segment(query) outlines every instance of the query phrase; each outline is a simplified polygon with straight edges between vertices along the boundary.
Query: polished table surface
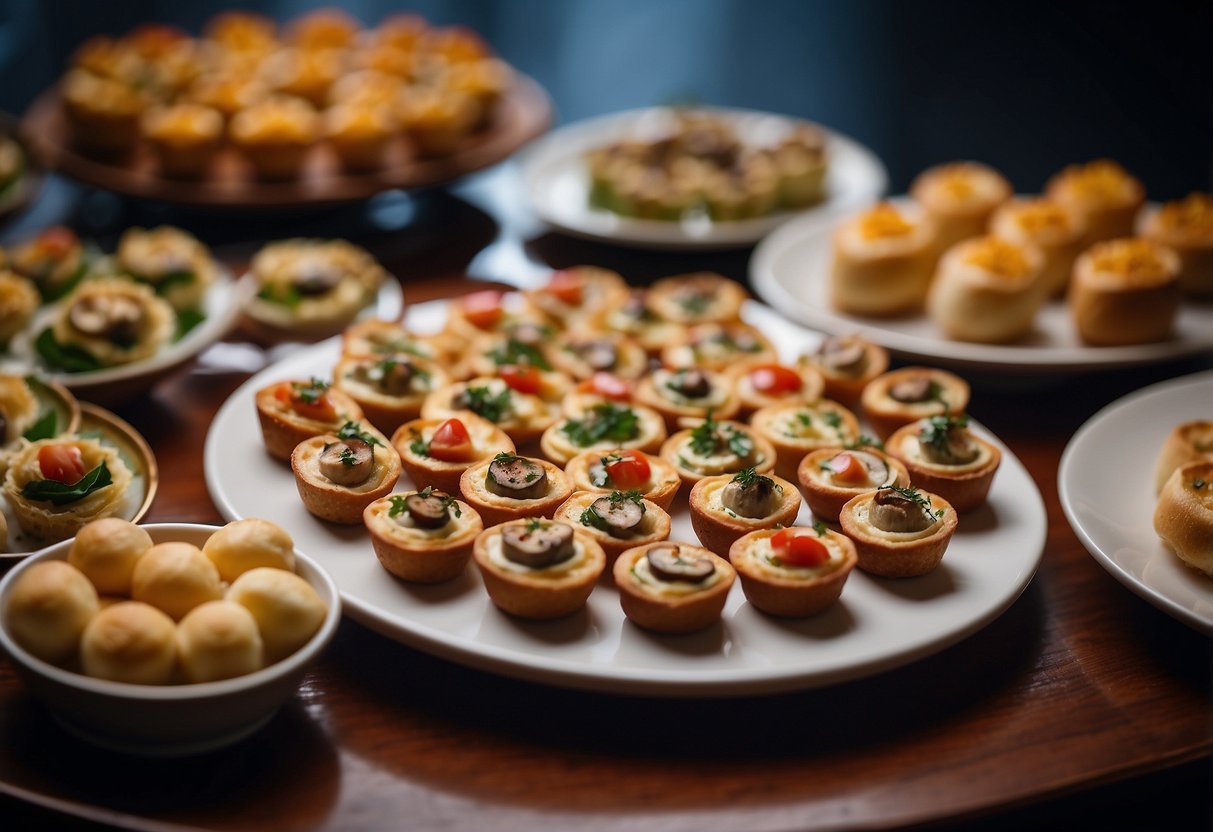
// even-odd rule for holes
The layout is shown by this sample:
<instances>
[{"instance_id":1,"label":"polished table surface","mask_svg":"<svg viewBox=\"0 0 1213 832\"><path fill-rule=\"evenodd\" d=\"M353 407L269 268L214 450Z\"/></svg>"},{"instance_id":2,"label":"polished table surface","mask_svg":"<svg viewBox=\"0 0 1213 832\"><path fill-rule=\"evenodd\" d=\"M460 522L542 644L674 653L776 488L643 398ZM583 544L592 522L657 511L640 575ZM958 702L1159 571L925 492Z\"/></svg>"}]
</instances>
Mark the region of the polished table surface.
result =
<instances>
[{"instance_id":1,"label":"polished table surface","mask_svg":"<svg viewBox=\"0 0 1213 832\"><path fill-rule=\"evenodd\" d=\"M1098 408L1138 386L1210 366L1203 358L1160 366L1062 379L975 379L971 412L1019 455L1045 497L1049 530L1040 571L1018 601L994 622L957 645L900 669L828 688L767 697L669 700L612 696L536 685L464 668L397 644L347 620L295 698L265 729L236 747L194 759L146 761L96 750L65 735L23 689L7 659L0 660L0 825L9 829L102 823L149 829L531 829L763 830L887 828L915 825L968 829L1043 828L1079 820L1112 828L1167 816L1169 828L1204 828L1210 821L1213 679L1211 642L1126 591L1089 556L1066 522L1056 492L1057 463L1070 436ZM92 197L71 194L72 217L110 227L159 221L187 223L237 266L261 237L355 233L400 278L409 302L464 293L487 279L518 285L552 268L587 262L616 268L639 285L661 275L709 267L744 281L748 252L692 255L630 251L571 240L539 229L518 205L515 175L507 166L448 191L380 204L353 218L346 212L263 224L171 215L109 201L84 211ZM204 357L159 382L149 394L115 408L149 439L164 477L147 521L222 522L203 484L202 448L207 428L220 404L248 376Z\"/></svg>"}]
</instances>

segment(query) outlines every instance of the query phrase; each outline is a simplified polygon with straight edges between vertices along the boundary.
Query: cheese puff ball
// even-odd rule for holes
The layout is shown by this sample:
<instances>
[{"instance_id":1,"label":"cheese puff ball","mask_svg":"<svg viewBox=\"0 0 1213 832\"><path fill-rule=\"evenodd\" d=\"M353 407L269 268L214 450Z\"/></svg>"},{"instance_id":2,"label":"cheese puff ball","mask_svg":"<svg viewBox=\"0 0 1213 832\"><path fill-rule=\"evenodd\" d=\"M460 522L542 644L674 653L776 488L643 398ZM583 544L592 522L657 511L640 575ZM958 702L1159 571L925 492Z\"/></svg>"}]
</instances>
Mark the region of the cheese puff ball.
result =
<instances>
[{"instance_id":1,"label":"cheese puff ball","mask_svg":"<svg viewBox=\"0 0 1213 832\"><path fill-rule=\"evenodd\" d=\"M213 534L204 545L203 552L214 563L223 579L230 583L249 570L260 567L270 567L294 572L295 562L293 541L285 530L270 521L256 518L250 518L229 523Z\"/></svg>"},{"instance_id":2,"label":"cheese puff ball","mask_svg":"<svg viewBox=\"0 0 1213 832\"><path fill-rule=\"evenodd\" d=\"M90 522L79 531L68 553L68 562L85 574L100 594L130 596L134 564L153 545L149 534L142 528L124 519L112 517Z\"/></svg>"},{"instance_id":3,"label":"cheese puff ball","mask_svg":"<svg viewBox=\"0 0 1213 832\"><path fill-rule=\"evenodd\" d=\"M204 682L230 678L254 672L263 665L263 644L256 619L245 607L230 601L218 600L205 603L193 609L181 620L177 630L177 648L181 666L189 682Z\"/></svg>"},{"instance_id":4,"label":"cheese puff ball","mask_svg":"<svg viewBox=\"0 0 1213 832\"><path fill-rule=\"evenodd\" d=\"M222 599L223 588L218 571L196 546L182 542L167 542L158 544L148 549L135 565L132 578L132 598L156 607L178 621L195 607L208 601Z\"/></svg>"},{"instance_id":5,"label":"cheese puff ball","mask_svg":"<svg viewBox=\"0 0 1213 832\"><path fill-rule=\"evenodd\" d=\"M139 684L166 684L171 681L176 661L176 627L172 619L163 612L147 604L134 601L124 601L109 606L94 616L84 631L81 643L82 669L86 675L107 680Z\"/></svg>"},{"instance_id":6,"label":"cheese puff ball","mask_svg":"<svg viewBox=\"0 0 1213 832\"><path fill-rule=\"evenodd\" d=\"M62 663L74 655L79 646L81 636L88 622L99 612L99 599L96 591L85 575L66 562L52 560L37 564L23 573L13 586L7 606L7 623L14 640L29 653L47 662Z\"/></svg>"},{"instance_id":7,"label":"cheese puff ball","mask_svg":"<svg viewBox=\"0 0 1213 832\"><path fill-rule=\"evenodd\" d=\"M257 621L265 648L266 663L272 663L286 657L305 644L319 629L327 613L327 606L314 589L302 578L291 572L270 568L258 568L246 572L232 584L227 593L227 599L237 603L249 610Z\"/></svg>"}]
</instances>

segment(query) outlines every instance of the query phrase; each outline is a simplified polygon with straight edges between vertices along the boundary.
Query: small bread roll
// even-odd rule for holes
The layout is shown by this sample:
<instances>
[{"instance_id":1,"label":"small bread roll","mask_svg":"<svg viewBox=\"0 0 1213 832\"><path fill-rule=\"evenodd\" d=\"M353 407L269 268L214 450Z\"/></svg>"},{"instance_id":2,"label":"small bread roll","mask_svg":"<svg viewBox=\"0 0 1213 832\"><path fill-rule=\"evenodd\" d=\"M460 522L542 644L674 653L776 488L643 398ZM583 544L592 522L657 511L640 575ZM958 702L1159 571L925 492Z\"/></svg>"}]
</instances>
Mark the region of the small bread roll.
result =
<instances>
[{"instance_id":1,"label":"small bread roll","mask_svg":"<svg viewBox=\"0 0 1213 832\"><path fill-rule=\"evenodd\" d=\"M291 654L306 643L319 629L327 613L327 606L312 586L299 576L281 569L263 567L249 570L239 577L228 590L226 598L246 608L257 622L264 646L265 663L271 664Z\"/></svg>"},{"instance_id":2,"label":"small bread roll","mask_svg":"<svg viewBox=\"0 0 1213 832\"><path fill-rule=\"evenodd\" d=\"M1062 295L1069 283L1075 261L1084 248L1085 228L1080 217L1064 210L1060 205L1046 198L1014 199L1003 204L990 220L990 232L998 237L1023 246L1034 246L1041 254L1043 261L1041 269L1043 282L1049 297Z\"/></svg>"},{"instance_id":3,"label":"small bread roll","mask_svg":"<svg viewBox=\"0 0 1213 832\"><path fill-rule=\"evenodd\" d=\"M1068 304L1079 335L1084 342L1095 346L1144 344L1166 340L1171 337L1180 302L1178 255L1170 249L1141 238L1116 239L1095 245L1078 258L1068 296Z\"/></svg>"},{"instance_id":4,"label":"small bread roll","mask_svg":"<svg viewBox=\"0 0 1213 832\"><path fill-rule=\"evenodd\" d=\"M147 604L135 601L123 601L107 607L96 614L85 628L81 642L82 669L86 675L107 680L139 684L165 684L170 683L175 667L177 653L174 622L165 613Z\"/></svg>"},{"instance_id":5,"label":"small bread roll","mask_svg":"<svg viewBox=\"0 0 1213 832\"><path fill-rule=\"evenodd\" d=\"M181 621L177 629L177 649L183 671L190 682L204 682L230 678L254 672L263 666L264 648L257 621L245 606L226 600L218 600L205 603L191 610Z\"/></svg>"},{"instance_id":6,"label":"small bread roll","mask_svg":"<svg viewBox=\"0 0 1213 832\"><path fill-rule=\"evenodd\" d=\"M179 621L191 610L203 603L224 597L218 570L197 547L185 542L167 542L151 546L137 562L133 571L131 598L154 606Z\"/></svg>"},{"instance_id":7,"label":"small bread roll","mask_svg":"<svg viewBox=\"0 0 1213 832\"><path fill-rule=\"evenodd\" d=\"M130 596L132 577L136 562L153 545L150 535L142 528L127 520L113 517L91 522L78 532L69 551L68 562L83 572L100 594Z\"/></svg>"},{"instance_id":8,"label":"small bread roll","mask_svg":"<svg viewBox=\"0 0 1213 832\"><path fill-rule=\"evenodd\" d=\"M965 240L954 245L942 258L928 296L927 307L930 316L948 338L979 343L1006 343L1021 337L1031 329L1037 312L1046 299L1047 290L1042 281L1042 257L1035 247L1018 245L994 236L984 236Z\"/></svg>"},{"instance_id":9,"label":"small bread roll","mask_svg":"<svg viewBox=\"0 0 1213 832\"><path fill-rule=\"evenodd\" d=\"M1045 195L1059 204L1068 212L1076 216L1086 227L1085 245L1132 235L1137 215L1145 200L1145 189L1141 182L1113 160L1102 159L1083 164L1070 165L1049 179L1045 187Z\"/></svg>"},{"instance_id":10,"label":"small bread roll","mask_svg":"<svg viewBox=\"0 0 1213 832\"><path fill-rule=\"evenodd\" d=\"M943 164L925 170L915 178L910 187L909 194L922 208L934 232L937 251L943 252L959 241L983 234L994 210L1012 196L1012 186L998 171L984 164L969 161Z\"/></svg>"},{"instance_id":11,"label":"small bread roll","mask_svg":"<svg viewBox=\"0 0 1213 832\"><path fill-rule=\"evenodd\" d=\"M893 316L916 312L925 300L936 258L933 231L920 212L909 206L896 207L888 203L881 203L841 223L834 231L830 287L832 304L844 313L877 316Z\"/></svg>"},{"instance_id":12,"label":"small bread roll","mask_svg":"<svg viewBox=\"0 0 1213 832\"><path fill-rule=\"evenodd\" d=\"M78 650L81 635L89 621L99 610L99 598L93 586L79 570L64 561L51 560L34 565L19 577L12 588L7 605L7 625L15 641L32 655L47 662L60 663L70 658Z\"/></svg>"},{"instance_id":13,"label":"small bread roll","mask_svg":"<svg viewBox=\"0 0 1213 832\"><path fill-rule=\"evenodd\" d=\"M1213 461L1213 420L1194 420L1179 424L1170 433L1164 443L1155 467L1155 495L1160 494L1163 487L1173 471L1186 464L1197 461Z\"/></svg>"},{"instance_id":14,"label":"small bread roll","mask_svg":"<svg viewBox=\"0 0 1213 832\"><path fill-rule=\"evenodd\" d=\"M245 572L258 567L269 567L293 572L295 567L294 544L288 533L276 524L266 520L255 518L248 518L227 524L211 536L203 546L203 552L217 568L224 581L232 582Z\"/></svg>"},{"instance_id":15,"label":"small bread roll","mask_svg":"<svg viewBox=\"0 0 1213 832\"><path fill-rule=\"evenodd\" d=\"M1143 223L1142 233L1146 238L1175 250L1181 260L1180 283L1182 291L1195 296L1213 297L1213 194L1193 193L1183 199L1165 203Z\"/></svg>"},{"instance_id":16,"label":"small bread roll","mask_svg":"<svg viewBox=\"0 0 1213 832\"><path fill-rule=\"evenodd\" d=\"M1198 461L1184 465L1173 472L1164 485L1155 509L1153 524L1156 532L1164 543L1187 565L1213 578L1213 461Z\"/></svg>"}]
</instances>

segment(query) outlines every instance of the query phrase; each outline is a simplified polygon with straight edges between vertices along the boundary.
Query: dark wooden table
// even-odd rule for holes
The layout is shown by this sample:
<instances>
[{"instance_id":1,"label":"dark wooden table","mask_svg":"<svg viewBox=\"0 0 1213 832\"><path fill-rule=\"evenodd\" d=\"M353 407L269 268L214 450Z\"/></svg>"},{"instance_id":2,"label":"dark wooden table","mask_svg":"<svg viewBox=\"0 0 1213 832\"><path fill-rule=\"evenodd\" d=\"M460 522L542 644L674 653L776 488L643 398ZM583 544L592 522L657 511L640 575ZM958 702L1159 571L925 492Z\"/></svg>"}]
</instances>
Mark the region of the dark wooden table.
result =
<instances>
[{"instance_id":1,"label":"dark wooden table","mask_svg":"<svg viewBox=\"0 0 1213 832\"><path fill-rule=\"evenodd\" d=\"M770 697L677 701L609 696L540 686L470 670L404 647L347 621L294 700L262 732L235 748L194 759L150 762L95 750L62 734L0 659L0 828L108 824L140 828L273 829L769 830L885 828L1034 829L1097 823L1110 827L1208 829L1213 768L1211 642L1137 598L1106 573L1085 551L1063 517L1055 487L1058 461L1069 436L1099 407L1144 383L1209 367L1202 360L1060 380L976 379L972 413L1008 444L1030 470L1048 506L1049 531L1041 569L1022 597L1001 617L962 643L904 668L835 687ZM253 240L295 233L355 233L401 277L409 301L454 295L480 285L467 274L511 283L544 268L586 262L615 267L640 284L656 276L707 267L744 280L747 254L677 255L611 249L543 233L520 211L510 172L497 171L459 188L350 217L348 212L237 228L214 217L182 217L124 204L103 214L110 226L157 220L187 223L235 261L248 254ZM165 476L148 521L221 521L205 490L201 451L216 408L248 375L195 364L162 381L149 395L118 408L152 443ZM87 225L87 211L71 215Z\"/></svg>"}]
</instances>

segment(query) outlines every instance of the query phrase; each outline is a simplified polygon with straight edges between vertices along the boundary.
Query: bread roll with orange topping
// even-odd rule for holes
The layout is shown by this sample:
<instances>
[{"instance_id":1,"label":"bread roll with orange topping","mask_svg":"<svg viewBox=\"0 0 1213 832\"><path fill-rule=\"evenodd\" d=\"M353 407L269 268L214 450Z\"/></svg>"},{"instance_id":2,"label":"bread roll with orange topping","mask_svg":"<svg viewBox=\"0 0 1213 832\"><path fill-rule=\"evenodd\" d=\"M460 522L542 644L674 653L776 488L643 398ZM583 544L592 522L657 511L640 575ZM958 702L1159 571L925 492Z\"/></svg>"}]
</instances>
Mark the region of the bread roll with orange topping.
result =
<instances>
[{"instance_id":1,"label":"bread roll with orange topping","mask_svg":"<svg viewBox=\"0 0 1213 832\"><path fill-rule=\"evenodd\" d=\"M997 207L1012 196L1012 186L999 172L988 166L977 162L965 161L934 166L918 175L911 185L909 193L922 209L934 231L936 249L941 253L959 241L985 233L990 218Z\"/></svg>"},{"instance_id":2,"label":"bread roll with orange topping","mask_svg":"<svg viewBox=\"0 0 1213 832\"><path fill-rule=\"evenodd\" d=\"M882 203L842 223L833 233L833 259L830 281L832 304L845 313L876 316L892 316L911 313L919 309L925 300L935 262L934 237L929 224L918 209Z\"/></svg>"},{"instance_id":3,"label":"bread roll with orange topping","mask_svg":"<svg viewBox=\"0 0 1213 832\"><path fill-rule=\"evenodd\" d=\"M1036 314L1047 297L1042 278L1043 258L1035 248L1022 246L994 236L983 236L959 242L946 253L941 261L928 296L927 307L930 316L948 338L983 343L1006 343L1021 337L1031 329Z\"/></svg>"},{"instance_id":4,"label":"bread roll with orange topping","mask_svg":"<svg viewBox=\"0 0 1213 832\"><path fill-rule=\"evenodd\" d=\"M1155 243L1169 247L1176 252L1180 260L1180 288L1187 294L1204 297L1213 296L1213 196L1201 193L1193 193L1184 199L1166 203L1143 224L1142 235Z\"/></svg>"},{"instance_id":5,"label":"bread roll with orange topping","mask_svg":"<svg viewBox=\"0 0 1213 832\"><path fill-rule=\"evenodd\" d=\"M1096 244L1078 259L1068 297L1070 311L1082 341L1092 345L1130 345L1163 341L1171 337L1180 301L1178 255L1172 250L1141 238L1128 238Z\"/></svg>"},{"instance_id":6,"label":"bread roll with orange topping","mask_svg":"<svg viewBox=\"0 0 1213 832\"><path fill-rule=\"evenodd\" d=\"M990 233L1020 246L1034 246L1042 257L1041 279L1048 297L1062 295L1069 282L1075 260L1084 248L1085 226L1081 217L1067 212L1057 203L1046 198L1010 200L998 208L990 222Z\"/></svg>"},{"instance_id":7,"label":"bread roll with orange topping","mask_svg":"<svg viewBox=\"0 0 1213 832\"><path fill-rule=\"evenodd\" d=\"M1146 198L1143 184L1113 160L1101 159L1085 164L1070 165L1055 175L1046 183L1045 194L1083 222L1087 228L1085 243L1089 245L1097 242L1132 235L1137 215Z\"/></svg>"}]
</instances>

